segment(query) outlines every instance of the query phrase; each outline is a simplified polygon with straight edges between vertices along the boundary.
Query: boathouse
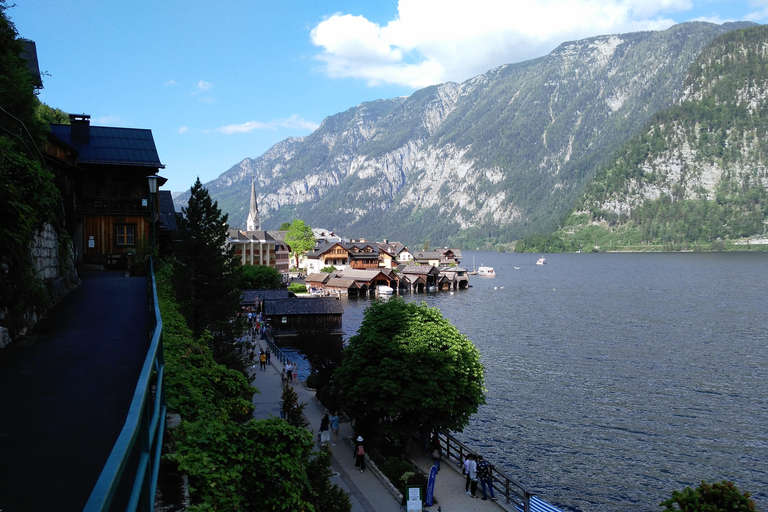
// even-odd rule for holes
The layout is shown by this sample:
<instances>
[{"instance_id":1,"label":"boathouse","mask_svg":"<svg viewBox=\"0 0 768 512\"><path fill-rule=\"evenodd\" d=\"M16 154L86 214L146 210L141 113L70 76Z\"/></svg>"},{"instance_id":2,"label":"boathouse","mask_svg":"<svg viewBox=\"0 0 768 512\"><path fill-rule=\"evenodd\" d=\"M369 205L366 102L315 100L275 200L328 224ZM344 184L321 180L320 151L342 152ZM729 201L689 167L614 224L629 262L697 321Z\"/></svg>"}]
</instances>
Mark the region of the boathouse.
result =
<instances>
[{"instance_id":1,"label":"boathouse","mask_svg":"<svg viewBox=\"0 0 768 512\"><path fill-rule=\"evenodd\" d=\"M342 333L342 324L343 306L337 298L329 297L321 298L306 298L264 299L263 304L263 311L266 318L271 335L276 339L283 337L293 337L303 335L337 335Z\"/></svg>"}]
</instances>

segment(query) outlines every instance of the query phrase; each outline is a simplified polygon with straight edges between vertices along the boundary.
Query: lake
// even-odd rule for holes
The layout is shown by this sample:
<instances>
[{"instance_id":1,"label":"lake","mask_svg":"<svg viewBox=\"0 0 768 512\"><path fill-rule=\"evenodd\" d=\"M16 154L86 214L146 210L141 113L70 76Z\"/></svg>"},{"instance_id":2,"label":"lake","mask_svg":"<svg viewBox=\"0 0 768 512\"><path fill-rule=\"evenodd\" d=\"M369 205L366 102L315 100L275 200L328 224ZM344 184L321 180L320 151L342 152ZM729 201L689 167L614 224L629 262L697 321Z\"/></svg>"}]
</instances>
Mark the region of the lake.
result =
<instances>
[{"instance_id":1,"label":"lake","mask_svg":"<svg viewBox=\"0 0 768 512\"><path fill-rule=\"evenodd\" d=\"M658 503L687 486L695 487L702 481L733 480L741 491L751 491L759 509L768 511L768 319L768 253L574 254L548 254L546 265L535 265L540 255L465 251L462 267L484 264L495 267L497 278L472 277L470 290L407 295L406 300L424 301L435 307L478 347L486 372L487 402L459 437L512 477L537 492L543 499L571 511L659 511ZM353 336L370 299L345 299L344 331Z\"/></svg>"}]
</instances>

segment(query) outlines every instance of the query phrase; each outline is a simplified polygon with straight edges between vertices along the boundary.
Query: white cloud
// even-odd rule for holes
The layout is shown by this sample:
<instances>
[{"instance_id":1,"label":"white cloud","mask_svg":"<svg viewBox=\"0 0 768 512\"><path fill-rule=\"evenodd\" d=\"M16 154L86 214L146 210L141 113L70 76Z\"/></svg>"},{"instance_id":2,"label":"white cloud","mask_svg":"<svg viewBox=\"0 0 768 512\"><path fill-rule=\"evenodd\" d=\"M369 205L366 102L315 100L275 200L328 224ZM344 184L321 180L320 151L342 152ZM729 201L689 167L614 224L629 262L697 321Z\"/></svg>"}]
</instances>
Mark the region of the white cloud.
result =
<instances>
[{"instance_id":1,"label":"white cloud","mask_svg":"<svg viewBox=\"0 0 768 512\"><path fill-rule=\"evenodd\" d=\"M182 126L178 129L178 133L181 134L187 133L189 130L190 129L186 126Z\"/></svg>"},{"instance_id":2,"label":"white cloud","mask_svg":"<svg viewBox=\"0 0 768 512\"><path fill-rule=\"evenodd\" d=\"M173 86L177 86L179 85L175 80L171 79L164 83L165 88L166 87Z\"/></svg>"},{"instance_id":3,"label":"white cloud","mask_svg":"<svg viewBox=\"0 0 768 512\"><path fill-rule=\"evenodd\" d=\"M318 58L324 65L325 74L334 78L360 78L373 85L383 83L403 85L415 88L448 81L462 81L501 65L530 59L546 54L563 42L597 35L668 28L676 22L666 16L692 9L694 0L529 0L523 3L503 0L399 0L397 18L382 27L361 16L335 14L318 24L310 33L311 42L323 50Z\"/></svg>"},{"instance_id":4,"label":"white cloud","mask_svg":"<svg viewBox=\"0 0 768 512\"><path fill-rule=\"evenodd\" d=\"M255 130L267 129L272 130L283 128L313 131L320 125L316 123L306 120L295 114L286 119L276 120L267 123L256 121L251 121L240 124L235 124L223 126L213 130L227 135L243 133L248 133Z\"/></svg>"},{"instance_id":5,"label":"white cloud","mask_svg":"<svg viewBox=\"0 0 768 512\"><path fill-rule=\"evenodd\" d=\"M213 84L209 82L202 80L198 81L195 85L197 92L205 92L210 90L213 88Z\"/></svg>"}]
</instances>

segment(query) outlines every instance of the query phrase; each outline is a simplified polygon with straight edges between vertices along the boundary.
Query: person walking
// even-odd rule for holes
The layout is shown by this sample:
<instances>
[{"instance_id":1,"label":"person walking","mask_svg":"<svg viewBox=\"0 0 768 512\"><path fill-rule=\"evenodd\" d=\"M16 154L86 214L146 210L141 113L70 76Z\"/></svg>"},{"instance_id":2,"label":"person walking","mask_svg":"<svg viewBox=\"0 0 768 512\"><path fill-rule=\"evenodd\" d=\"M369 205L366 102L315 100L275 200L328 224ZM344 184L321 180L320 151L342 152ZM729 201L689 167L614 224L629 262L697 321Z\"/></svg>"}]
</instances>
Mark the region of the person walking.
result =
<instances>
[{"instance_id":1,"label":"person walking","mask_svg":"<svg viewBox=\"0 0 768 512\"><path fill-rule=\"evenodd\" d=\"M260 365L260 370L262 371L266 371L266 355L262 350L259 357Z\"/></svg>"},{"instance_id":2,"label":"person walking","mask_svg":"<svg viewBox=\"0 0 768 512\"><path fill-rule=\"evenodd\" d=\"M298 366L299 365L294 362L293 364L292 371L293 384L295 385L298 384Z\"/></svg>"},{"instance_id":3,"label":"person walking","mask_svg":"<svg viewBox=\"0 0 768 512\"><path fill-rule=\"evenodd\" d=\"M473 462L474 456L473 454L468 454L465 459L463 465L463 473L466 477L465 488L465 493L470 495L470 487L471 483L470 472L470 463Z\"/></svg>"},{"instance_id":4,"label":"person walking","mask_svg":"<svg viewBox=\"0 0 768 512\"><path fill-rule=\"evenodd\" d=\"M286 381L286 385L290 384L291 383L292 375L292 365L290 360L287 360L285 365L284 370L285 371L287 380Z\"/></svg>"},{"instance_id":5,"label":"person walking","mask_svg":"<svg viewBox=\"0 0 768 512\"><path fill-rule=\"evenodd\" d=\"M470 488L467 494L473 498L477 498L476 493L478 484L477 469L476 457L472 456L469 460L468 473Z\"/></svg>"},{"instance_id":6,"label":"person walking","mask_svg":"<svg viewBox=\"0 0 768 512\"><path fill-rule=\"evenodd\" d=\"M490 494L491 500L496 500L493 485L493 474L494 466L489 461L485 460L482 456L478 456L477 471L483 496L482 500L487 500L488 494ZM486 485L488 488L490 492L486 493Z\"/></svg>"},{"instance_id":7,"label":"person walking","mask_svg":"<svg viewBox=\"0 0 768 512\"><path fill-rule=\"evenodd\" d=\"M431 445L432 451L433 465L437 467L437 472L439 472L441 467L442 450L437 434L432 439Z\"/></svg>"},{"instance_id":8,"label":"person walking","mask_svg":"<svg viewBox=\"0 0 768 512\"><path fill-rule=\"evenodd\" d=\"M269 348L267 348L265 353L266 355L266 364L269 365L271 364L271 353Z\"/></svg>"},{"instance_id":9,"label":"person walking","mask_svg":"<svg viewBox=\"0 0 768 512\"><path fill-rule=\"evenodd\" d=\"M356 439L356 443L354 451L355 463L355 467L360 470L361 474L365 469L365 452L363 444L363 437L359 435Z\"/></svg>"},{"instance_id":10,"label":"person walking","mask_svg":"<svg viewBox=\"0 0 768 512\"><path fill-rule=\"evenodd\" d=\"M332 432L333 438L331 446L338 446L339 442L339 424L340 420L338 411L336 411L333 416L330 417L330 428Z\"/></svg>"},{"instance_id":11,"label":"person walking","mask_svg":"<svg viewBox=\"0 0 768 512\"><path fill-rule=\"evenodd\" d=\"M319 431L320 431L319 436L319 442L321 446L325 443L330 443L330 437L329 426L330 422L329 417L327 413L325 413L321 420Z\"/></svg>"}]
</instances>

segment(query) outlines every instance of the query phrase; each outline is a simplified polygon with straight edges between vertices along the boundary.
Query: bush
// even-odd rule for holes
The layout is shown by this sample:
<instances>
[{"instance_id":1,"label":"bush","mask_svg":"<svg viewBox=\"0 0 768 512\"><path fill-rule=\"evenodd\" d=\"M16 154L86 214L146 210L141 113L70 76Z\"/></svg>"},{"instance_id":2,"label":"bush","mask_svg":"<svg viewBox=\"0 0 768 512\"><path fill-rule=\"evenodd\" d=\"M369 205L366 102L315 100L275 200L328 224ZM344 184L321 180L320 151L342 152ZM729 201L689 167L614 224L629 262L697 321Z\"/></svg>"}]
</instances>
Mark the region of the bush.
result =
<instances>
[{"instance_id":1,"label":"bush","mask_svg":"<svg viewBox=\"0 0 768 512\"><path fill-rule=\"evenodd\" d=\"M311 372L308 376L305 382L307 388L315 389L317 388L318 378L318 374L315 372Z\"/></svg>"},{"instance_id":2,"label":"bush","mask_svg":"<svg viewBox=\"0 0 768 512\"><path fill-rule=\"evenodd\" d=\"M737 488L733 482L727 481L720 483L708 484L703 481L697 489L686 487L682 492L673 491L671 498L661 503L660 506L665 507L664 511L672 511L679 510L683 512L710 512L731 511L748 512L756 510L754 501L750 499L750 493L746 492L742 494Z\"/></svg>"},{"instance_id":3,"label":"bush","mask_svg":"<svg viewBox=\"0 0 768 512\"><path fill-rule=\"evenodd\" d=\"M307 290L305 285L298 283L292 283L288 286L288 290L294 293L306 293Z\"/></svg>"}]
</instances>

